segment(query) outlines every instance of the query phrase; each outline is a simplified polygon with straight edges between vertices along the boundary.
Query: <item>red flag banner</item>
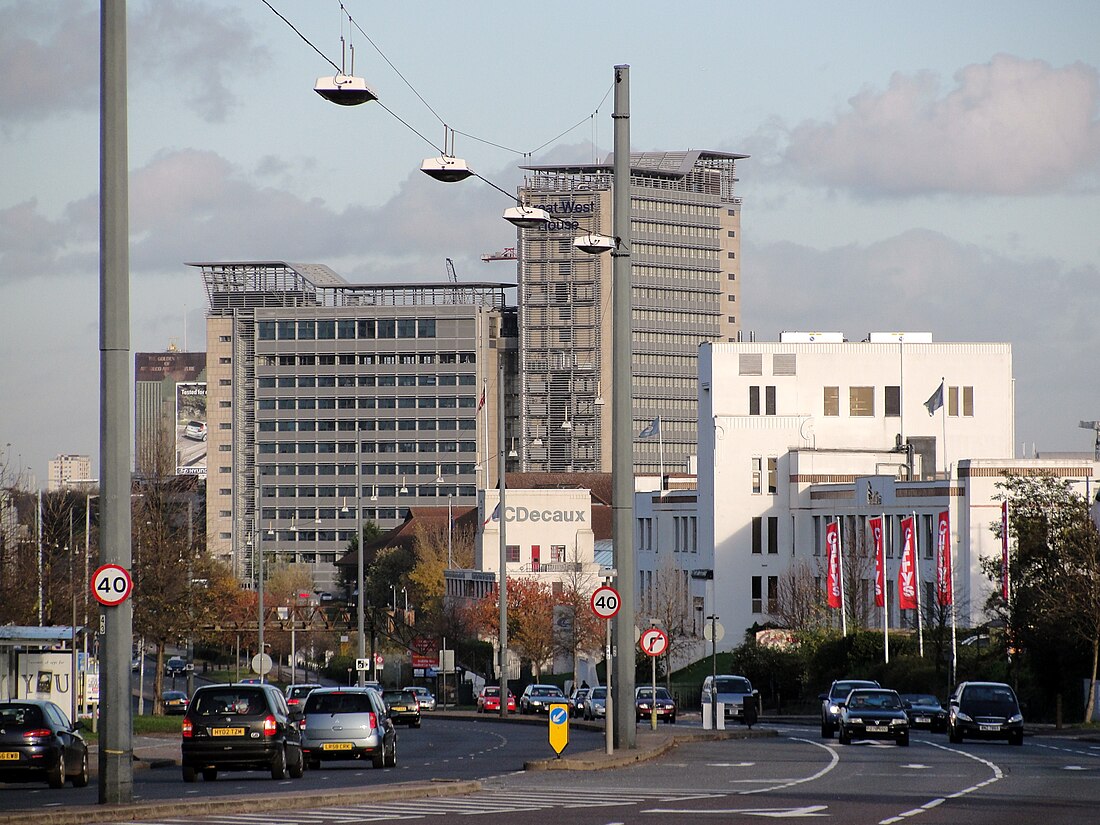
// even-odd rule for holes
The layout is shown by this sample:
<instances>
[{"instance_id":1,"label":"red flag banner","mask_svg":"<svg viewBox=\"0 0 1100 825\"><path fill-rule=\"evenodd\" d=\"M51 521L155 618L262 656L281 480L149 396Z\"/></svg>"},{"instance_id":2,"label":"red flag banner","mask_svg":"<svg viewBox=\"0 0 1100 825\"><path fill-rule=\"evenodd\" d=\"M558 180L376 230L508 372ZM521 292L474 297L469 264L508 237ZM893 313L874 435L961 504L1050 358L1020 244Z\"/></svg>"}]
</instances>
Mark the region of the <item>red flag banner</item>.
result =
<instances>
[{"instance_id":1,"label":"red flag banner","mask_svg":"<svg viewBox=\"0 0 1100 825\"><path fill-rule=\"evenodd\" d=\"M1010 591L1009 574L1009 537L1008 502L1003 501L1001 511L1001 522L1002 536L1001 540L1002 548L1002 596L1006 604L1009 600Z\"/></svg>"},{"instance_id":2,"label":"red flag banner","mask_svg":"<svg viewBox=\"0 0 1100 825\"><path fill-rule=\"evenodd\" d=\"M946 606L953 604L953 587L949 511L943 511L938 514L938 534L936 580L937 601L939 605Z\"/></svg>"},{"instance_id":3,"label":"red flag banner","mask_svg":"<svg viewBox=\"0 0 1100 825\"><path fill-rule=\"evenodd\" d=\"M841 586L839 533L838 524L834 522L826 525L827 571L826 585L827 589L827 604L829 608L842 608L843 600Z\"/></svg>"},{"instance_id":4,"label":"red flag banner","mask_svg":"<svg viewBox=\"0 0 1100 825\"><path fill-rule=\"evenodd\" d=\"M875 562L875 605L881 607L885 606L885 585L886 579L883 530L883 518L869 518L868 523L872 533Z\"/></svg>"},{"instance_id":5,"label":"red flag banner","mask_svg":"<svg viewBox=\"0 0 1100 825\"><path fill-rule=\"evenodd\" d=\"M901 558L901 564L898 576L898 606L901 610L918 608L917 595L916 556L914 526L914 519L911 517L901 520L902 543Z\"/></svg>"}]
</instances>

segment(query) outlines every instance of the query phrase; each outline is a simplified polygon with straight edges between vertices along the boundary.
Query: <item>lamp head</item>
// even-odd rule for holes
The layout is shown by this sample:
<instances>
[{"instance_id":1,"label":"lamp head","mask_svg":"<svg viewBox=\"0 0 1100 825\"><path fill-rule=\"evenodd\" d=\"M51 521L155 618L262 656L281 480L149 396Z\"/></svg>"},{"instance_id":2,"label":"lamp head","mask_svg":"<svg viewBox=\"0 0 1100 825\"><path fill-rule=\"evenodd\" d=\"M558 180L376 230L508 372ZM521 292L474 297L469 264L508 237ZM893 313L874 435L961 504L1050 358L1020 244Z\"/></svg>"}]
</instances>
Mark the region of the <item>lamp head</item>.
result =
<instances>
[{"instance_id":1,"label":"lamp head","mask_svg":"<svg viewBox=\"0 0 1100 825\"><path fill-rule=\"evenodd\" d=\"M515 206L505 210L502 217L520 229L532 229L541 228L551 221L548 211L538 208L530 208L522 206Z\"/></svg>"},{"instance_id":2,"label":"lamp head","mask_svg":"<svg viewBox=\"0 0 1100 825\"><path fill-rule=\"evenodd\" d=\"M577 249L588 254L601 254L614 249L616 245L615 239L611 237L597 234L590 234L575 238L572 245Z\"/></svg>"},{"instance_id":3,"label":"lamp head","mask_svg":"<svg viewBox=\"0 0 1100 825\"><path fill-rule=\"evenodd\" d=\"M338 74L331 77L319 77L315 85L315 91L327 100L335 104L347 106L357 105L379 99L377 94L368 86L363 78L350 75Z\"/></svg>"},{"instance_id":4,"label":"lamp head","mask_svg":"<svg viewBox=\"0 0 1100 825\"><path fill-rule=\"evenodd\" d=\"M428 158L422 162L421 171L438 181L447 183L458 182L470 177L473 173L464 159L446 155Z\"/></svg>"}]
</instances>

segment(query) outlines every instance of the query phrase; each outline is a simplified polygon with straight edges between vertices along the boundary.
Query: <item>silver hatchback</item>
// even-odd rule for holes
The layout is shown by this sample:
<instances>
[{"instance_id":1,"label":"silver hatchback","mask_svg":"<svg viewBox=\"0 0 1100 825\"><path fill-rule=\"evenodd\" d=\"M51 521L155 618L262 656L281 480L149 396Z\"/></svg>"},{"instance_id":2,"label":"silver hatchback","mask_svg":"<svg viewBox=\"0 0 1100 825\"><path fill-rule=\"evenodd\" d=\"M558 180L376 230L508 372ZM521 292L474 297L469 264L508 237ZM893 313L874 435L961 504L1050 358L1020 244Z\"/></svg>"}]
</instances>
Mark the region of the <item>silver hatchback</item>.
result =
<instances>
[{"instance_id":1,"label":"silver hatchback","mask_svg":"<svg viewBox=\"0 0 1100 825\"><path fill-rule=\"evenodd\" d=\"M343 687L339 688L317 688L310 692L304 702L303 718L300 724L303 751L307 766L312 769L318 769L322 761L370 758L373 768L394 767L397 761L397 734L380 694L372 688Z\"/></svg>"}]
</instances>

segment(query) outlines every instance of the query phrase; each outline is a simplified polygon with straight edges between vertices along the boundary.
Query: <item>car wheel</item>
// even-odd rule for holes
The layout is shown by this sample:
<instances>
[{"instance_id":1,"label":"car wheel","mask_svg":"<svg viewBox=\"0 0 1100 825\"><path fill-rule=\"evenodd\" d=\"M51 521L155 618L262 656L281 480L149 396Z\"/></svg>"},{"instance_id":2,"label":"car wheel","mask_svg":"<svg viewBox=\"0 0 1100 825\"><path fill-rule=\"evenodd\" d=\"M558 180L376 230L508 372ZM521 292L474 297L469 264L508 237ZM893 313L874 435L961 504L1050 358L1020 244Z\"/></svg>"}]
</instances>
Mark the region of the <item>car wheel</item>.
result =
<instances>
[{"instance_id":1,"label":"car wheel","mask_svg":"<svg viewBox=\"0 0 1100 825\"><path fill-rule=\"evenodd\" d=\"M908 733L898 735L897 741L897 745L904 747L908 747L910 743L910 738Z\"/></svg>"},{"instance_id":2,"label":"car wheel","mask_svg":"<svg viewBox=\"0 0 1100 825\"><path fill-rule=\"evenodd\" d=\"M950 728L949 726L948 733L950 743L955 744L961 744L963 741L963 736L958 732L957 728Z\"/></svg>"},{"instance_id":3,"label":"car wheel","mask_svg":"<svg viewBox=\"0 0 1100 825\"><path fill-rule=\"evenodd\" d=\"M284 745L278 749L271 766L271 777L275 780L281 780L287 778L287 757Z\"/></svg>"},{"instance_id":4,"label":"car wheel","mask_svg":"<svg viewBox=\"0 0 1100 825\"><path fill-rule=\"evenodd\" d=\"M197 778L197 773L195 767L186 766L182 766L182 778L185 783L194 783Z\"/></svg>"},{"instance_id":5,"label":"car wheel","mask_svg":"<svg viewBox=\"0 0 1100 825\"><path fill-rule=\"evenodd\" d=\"M289 765L289 776L292 778L303 778L306 769L304 756L299 749L297 760Z\"/></svg>"},{"instance_id":6,"label":"car wheel","mask_svg":"<svg viewBox=\"0 0 1100 825\"><path fill-rule=\"evenodd\" d=\"M385 757L385 750L384 739L380 748L371 755L372 767L374 769L380 769L384 767Z\"/></svg>"},{"instance_id":7,"label":"car wheel","mask_svg":"<svg viewBox=\"0 0 1100 825\"><path fill-rule=\"evenodd\" d=\"M1014 746L1023 746L1023 732L1021 731L1011 733L1009 739L1009 743Z\"/></svg>"},{"instance_id":8,"label":"car wheel","mask_svg":"<svg viewBox=\"0 0 1100 825\"><path fill-rule=\"evenodd\" d=\"M397 763L397 743L395 739L391 746L388 759L384 756L383 761L385 767L396 767Z\"/></svg>"},{"instance_id":9,"label":"car wheel","mask_svg":"<svg viewBox=\"0 0 1100 825\"><path fill-rule=\"evenodd\" d=\"M64 764L64 753L58 755L58 760L57 765L46 770L46 777L49 787L56 789L63 788L65 783Z\"/></svg>"},{"instance_id":10,"label":"car wheel","mask_svg":"<svg viewBox=\"0 0 1100 825\"><path fill-rule=\"evenodd\" d=\"M89 764L87 751L84 751L81 757L81 767L79 772L71 778L73 786L79 788L86 787L89 783L90 774L89 773Z\"/></svg>"},{"instance_id":11,"label":"car wheel","mask_svg":"<svg viewBox=\"0 0 1100 825\"><path fill-rule=\"evenodd\" d=\"M202 777L205 782L211 782L216 781L218 773L218 768L210 767L202 769Z\"/></svg>"},{"instance_id":12,"label":"car wheel","mask_svg":"<svg viewBox=\"0 0 1100 825\"><path fill-rule=\"evenodd\" d=\"M844 745L850 745L852 740L850 735L842 725L839 729L839 744Z\"/></svg>"}]
</instances>

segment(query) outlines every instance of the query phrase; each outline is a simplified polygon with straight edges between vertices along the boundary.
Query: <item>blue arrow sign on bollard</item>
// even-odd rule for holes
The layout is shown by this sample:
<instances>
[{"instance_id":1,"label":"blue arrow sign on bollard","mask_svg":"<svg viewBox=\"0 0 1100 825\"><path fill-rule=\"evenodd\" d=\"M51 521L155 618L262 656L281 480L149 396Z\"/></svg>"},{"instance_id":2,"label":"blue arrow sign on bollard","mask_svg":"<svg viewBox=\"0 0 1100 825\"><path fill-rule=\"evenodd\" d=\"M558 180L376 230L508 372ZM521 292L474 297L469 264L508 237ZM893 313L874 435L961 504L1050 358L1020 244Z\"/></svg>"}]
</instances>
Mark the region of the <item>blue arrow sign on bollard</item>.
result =
<instances>
[{"instance_id":1,"label":"blue arrow sign on bollard","mask_svg":"<svg viewBox=\"0 0 1100 825\"><path fill-rule=\"evenodd\" d=\"M559 758L568 743L568 727L569 717L568 704L555 703L550 706L548 714L549 728L549 743Z\"/></svg>"}]
</instances>

